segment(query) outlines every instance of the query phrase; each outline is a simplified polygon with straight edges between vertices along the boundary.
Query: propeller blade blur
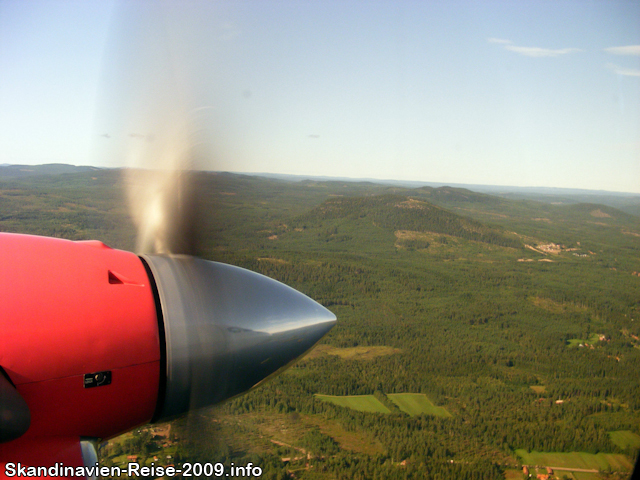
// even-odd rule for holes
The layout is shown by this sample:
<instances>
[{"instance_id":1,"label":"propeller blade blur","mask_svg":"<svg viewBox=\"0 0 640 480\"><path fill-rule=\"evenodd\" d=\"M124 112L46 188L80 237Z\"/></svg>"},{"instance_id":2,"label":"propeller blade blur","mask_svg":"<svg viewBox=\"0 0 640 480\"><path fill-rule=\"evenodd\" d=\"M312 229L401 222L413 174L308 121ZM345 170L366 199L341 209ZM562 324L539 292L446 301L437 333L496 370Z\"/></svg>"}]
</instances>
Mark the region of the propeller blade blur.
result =
<instances>
[{"instance_id":1,"label":"propeller blade blur","mask_svg":"<svg viewBox=\"0 0 640 480\"><path fill-rule=\"evenodd\" d=\"M112 166L126 166L124 173L131 215L138 232L135 250L140 253L165 253L198 255L200 224L199 195L191 172L213 168L213 133L207 125L213 112L212 99L205 93L211 71L203 66L211 57L203 45L209 44L202 38L195 38L191 27L204 5L177 5L171 2L123 2L117 6L105 58L97 130L106 133L99 136L98 153L102 163Z\"/></svg>"}]
</instances>

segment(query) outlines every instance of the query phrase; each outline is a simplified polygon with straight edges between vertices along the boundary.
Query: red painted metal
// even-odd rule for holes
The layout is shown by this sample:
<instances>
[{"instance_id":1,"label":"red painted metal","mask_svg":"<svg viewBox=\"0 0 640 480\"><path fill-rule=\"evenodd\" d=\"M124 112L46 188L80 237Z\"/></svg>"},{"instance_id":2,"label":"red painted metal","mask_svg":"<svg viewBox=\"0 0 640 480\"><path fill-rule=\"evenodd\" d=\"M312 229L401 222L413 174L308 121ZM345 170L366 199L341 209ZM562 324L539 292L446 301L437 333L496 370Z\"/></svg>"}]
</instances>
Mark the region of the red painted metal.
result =
<instances>
[{"instance_id":1,"label":"red painted metal","mask_svg":"<svg viewBox=\"0 0 640 480\"><path fill-rule=\"evenodd\" d=\"M17 472L18 462L21 466L30 467L51 467L57 464L59 468L63 466L77 467L82 466L83 462L79 440L74 437L28 437L24 436L7 444L0 444L0 480L19 478L15 475L11 476L6 475L7 471L10 475ZM14 464L7 470L7 463Z\"/></svg>"},{"instance_id":2,"label":"red painted metal","mask_svg":"<svg viewBox=\"0 0 640 480\"><path fill-rule=\"evenodd\" d=\"M7 458L19 445L43 443L43 437L58 436L62 445L66 439L84 436L107 438L149 421L153 415L158 396L160 351L157 314L150 282L141 260L134 254L110 248L100 242L78 242L26 235L0 234L0 364L29 406L32 421L28 432L20 439L0 445L0 462L13 461ZM112 370L112 384L93 388L84 388L84 374Z\"/></svg>"}]
</instances>

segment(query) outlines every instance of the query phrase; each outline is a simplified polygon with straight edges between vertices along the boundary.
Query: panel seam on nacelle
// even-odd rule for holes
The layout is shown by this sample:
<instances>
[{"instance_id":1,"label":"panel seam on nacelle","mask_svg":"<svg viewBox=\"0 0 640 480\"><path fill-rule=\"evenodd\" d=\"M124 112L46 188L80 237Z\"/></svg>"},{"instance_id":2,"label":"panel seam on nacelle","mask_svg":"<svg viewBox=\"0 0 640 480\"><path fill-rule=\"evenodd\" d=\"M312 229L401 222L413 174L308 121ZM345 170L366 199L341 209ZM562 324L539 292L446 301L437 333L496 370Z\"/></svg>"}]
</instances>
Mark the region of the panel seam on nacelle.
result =
<instances>
[{"instance_id":1,"label":"panel seam on nacelle","mask_svg":"<svg viewBox=\"0 0 640 480\"><path fill-rule=\"evenodd\" d=\"M71 378L79 377L83 377L87 373L93 373L91 372L83 372L79 373L65 376L36 380L27 382L15 383L13 382L16 388L20 386L33 384L45 382L56 381ZM103 370L108 370L113 372L122 370L137 366L152 364L158 362L158 359L145 362L131 364Z\"/></svg>"}]
</instances>

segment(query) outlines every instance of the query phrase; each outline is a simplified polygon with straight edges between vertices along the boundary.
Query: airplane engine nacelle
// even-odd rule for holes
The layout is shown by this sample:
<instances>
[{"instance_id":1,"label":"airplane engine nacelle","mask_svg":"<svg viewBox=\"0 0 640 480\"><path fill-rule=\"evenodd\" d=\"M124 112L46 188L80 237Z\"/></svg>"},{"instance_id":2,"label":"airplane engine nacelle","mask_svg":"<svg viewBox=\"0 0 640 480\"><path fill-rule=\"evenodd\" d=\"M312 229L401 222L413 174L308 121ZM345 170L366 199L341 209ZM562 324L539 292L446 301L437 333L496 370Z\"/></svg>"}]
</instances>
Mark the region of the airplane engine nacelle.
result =
<instances>
[{"instance_id":1,"label":"airplane engine nacelle","mask_svg":"<svg viewBox=\"0 0 640 480\"><path fill-rule=\"evenodd\" d=\"M276 281L245 269L185 256L143 255L112 249L97 241L78 242L26 235L0 234L0 439L0 463L20 461L34 466L66 460L66 464L83 464L79 443L82 438L110 438L145 423L171 418L192 409L217 403L250 389L303 354L335 324L335 316L308 297Z\"/></svg>"}]
</instances>

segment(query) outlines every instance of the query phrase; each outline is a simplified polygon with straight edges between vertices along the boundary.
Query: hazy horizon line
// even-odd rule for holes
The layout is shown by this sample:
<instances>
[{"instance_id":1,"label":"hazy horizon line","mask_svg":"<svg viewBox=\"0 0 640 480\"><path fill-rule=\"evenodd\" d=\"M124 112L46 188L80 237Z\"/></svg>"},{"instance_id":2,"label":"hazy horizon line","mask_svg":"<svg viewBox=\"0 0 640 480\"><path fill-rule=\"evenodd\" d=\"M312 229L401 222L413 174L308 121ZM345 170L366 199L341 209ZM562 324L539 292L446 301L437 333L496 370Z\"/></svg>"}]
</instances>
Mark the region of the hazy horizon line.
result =
<instances>
[{"instance_id":1,"label":"hazy horizon line","mask_svg":"<svg viewBox=\"0 0 640 480\"><path fill-rule=\"evenodd\" d=\"M514 189L572 191L578 193L591 193L633 196L640 196L640 191L636 192L617 190L595 189L580 187L563 187L539 185L529 186L477 183L448 182L421 180L407 180L388 178L337 176L305 174L266 172L251 172L224 170L197 170L202 172L219 173L228 173L242 175L268 177L291 177L301 180L305 179L314 180L331 180L355 182L366 182L418 186L446 186L467 188L468 187L477 187L495 189ZM78 165L69 163L57 162L34 164L8 163L0 163L0 167L28 167L51 166L55 165L108 170L130 169L137 168L124 166L116 167L109 167L89 165Z\"/></svg>"}]
</instances>

